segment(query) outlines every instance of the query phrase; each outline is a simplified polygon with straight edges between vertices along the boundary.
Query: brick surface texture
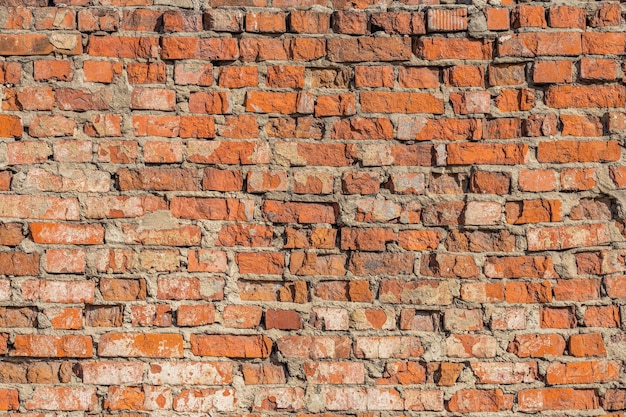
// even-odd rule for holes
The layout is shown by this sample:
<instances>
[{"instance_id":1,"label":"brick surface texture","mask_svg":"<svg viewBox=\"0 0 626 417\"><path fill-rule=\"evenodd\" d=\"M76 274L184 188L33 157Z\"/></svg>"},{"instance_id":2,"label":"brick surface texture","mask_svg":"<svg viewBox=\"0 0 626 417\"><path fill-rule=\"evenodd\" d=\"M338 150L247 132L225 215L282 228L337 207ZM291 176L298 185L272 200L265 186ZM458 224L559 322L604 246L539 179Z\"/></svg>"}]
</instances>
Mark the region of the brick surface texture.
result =
<instances>
[{"instance_id":1,"label":"brick surface texture","mask_svg":"<svg viewBox=\"0 0 626 417\"><path fill-rule=\"evenodd\" d=\"M417 417L520 415L623 417L626 404L626 167L622 150L626 133L626 28L623 5L616 1L594 1L284 0L0 0L0 417L144 416Z\"/></svg>"}]
</instances>

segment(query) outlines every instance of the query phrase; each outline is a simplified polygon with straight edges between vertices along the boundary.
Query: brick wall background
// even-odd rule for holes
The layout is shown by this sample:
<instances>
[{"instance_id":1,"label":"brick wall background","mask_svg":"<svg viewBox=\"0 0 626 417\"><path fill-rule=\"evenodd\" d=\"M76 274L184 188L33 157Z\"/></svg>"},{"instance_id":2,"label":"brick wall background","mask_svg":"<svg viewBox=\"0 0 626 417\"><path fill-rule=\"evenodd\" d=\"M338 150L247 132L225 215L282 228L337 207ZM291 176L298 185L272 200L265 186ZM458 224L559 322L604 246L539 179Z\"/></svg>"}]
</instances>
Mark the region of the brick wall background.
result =
<instances>
[{"instance_id":1,"label":"brick wall background","mask_svg":"<svg viewBox=\"0 0 626 417\"><path fill-rule=\"evenodd\" d=\"M0 410L27 416L139 415L458 416L478 412L514 415L622 416L626 399L624 305L626 300L625 177L622 150L626 126L624 74L626 35L620 2L445 2L417 0L0 0L0 79L2 86L0 165Z\"/></svg>"}]
</instances>

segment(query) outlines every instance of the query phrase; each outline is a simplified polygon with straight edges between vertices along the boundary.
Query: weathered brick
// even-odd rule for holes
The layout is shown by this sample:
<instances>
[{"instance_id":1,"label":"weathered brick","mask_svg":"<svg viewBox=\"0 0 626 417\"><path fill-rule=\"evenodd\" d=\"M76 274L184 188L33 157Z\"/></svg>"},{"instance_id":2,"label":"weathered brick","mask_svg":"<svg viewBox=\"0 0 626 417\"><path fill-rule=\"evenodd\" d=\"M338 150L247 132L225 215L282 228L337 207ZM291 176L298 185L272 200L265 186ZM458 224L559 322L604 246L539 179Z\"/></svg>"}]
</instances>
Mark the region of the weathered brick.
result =
<instances>
[{"instance_id":1,"label":"weathered brick","mask_svg":"<svg viewBox=\"0 0 626 417\"><path fill-rule=\"evenodd\" d=\"M98 345L98 355L105 357L142 357L161 358L182 357L183 351L183 341L182 336L178 334L120 333L107 333L100 337Z\"/></svg>"},{"instance_id":2,"label":"weathered brick","mask_svg":"<svg viewBox=\"0 0 626 417\"><path fill-rule=\"evenodd\" d=\"M266 336L239 336L217 335L192 335L191 340L192 352L197 355L202 356L223 356L233 358L264 358L268 357L272 346L272 341Z\"/></svg>"}]
</instances>

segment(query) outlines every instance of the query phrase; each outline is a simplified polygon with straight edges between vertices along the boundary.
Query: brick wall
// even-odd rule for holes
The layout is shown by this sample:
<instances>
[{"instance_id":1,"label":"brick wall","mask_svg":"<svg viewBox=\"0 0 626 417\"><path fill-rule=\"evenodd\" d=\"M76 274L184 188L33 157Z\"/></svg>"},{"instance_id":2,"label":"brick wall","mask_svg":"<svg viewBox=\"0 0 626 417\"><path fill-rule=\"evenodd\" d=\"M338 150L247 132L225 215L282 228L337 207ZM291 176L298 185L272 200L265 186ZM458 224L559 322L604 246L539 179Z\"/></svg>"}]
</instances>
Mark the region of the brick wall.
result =
<instances>
[{"instance_id":1,"label":"brick wall","mask_svg":"<svg viewBox=\"0 0 626 417\"><path fill-rule=\"evenodd\" d=\"M460 416L478 412L620 417L626 401L624 306L626 299L626 169L621 156L626 125L624 83L626 34L620 2L482 2L439 5L431 0L0 0L0 79L2 86L0 129L0 397L0 415L53 416L110 415L327 416Z\"/></svg>"}]
</instances>

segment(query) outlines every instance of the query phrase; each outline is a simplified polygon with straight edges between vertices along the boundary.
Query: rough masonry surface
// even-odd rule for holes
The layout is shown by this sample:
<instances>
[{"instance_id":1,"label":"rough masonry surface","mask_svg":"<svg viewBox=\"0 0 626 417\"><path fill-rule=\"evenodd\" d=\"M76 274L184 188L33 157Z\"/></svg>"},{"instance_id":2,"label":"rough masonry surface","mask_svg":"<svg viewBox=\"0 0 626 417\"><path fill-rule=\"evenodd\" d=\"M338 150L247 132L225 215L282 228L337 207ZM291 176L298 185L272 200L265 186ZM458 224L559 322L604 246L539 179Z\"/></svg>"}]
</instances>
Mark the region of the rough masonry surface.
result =
<instances>
[{"instance_id":1,"label":"rough masonry surface","mask_svg":"<svg viewBox=\"0 0 626 417\"><path fill-rule=\"evenodd\" d=\"M626 168L622 151L626 132L626 29L623 6L617 1L565 1L309 0L0 0L0 407L0 416L234 416L365 417L498 415L623 416L626 400L626 334Z\"/></svg>"}]
</instances>

